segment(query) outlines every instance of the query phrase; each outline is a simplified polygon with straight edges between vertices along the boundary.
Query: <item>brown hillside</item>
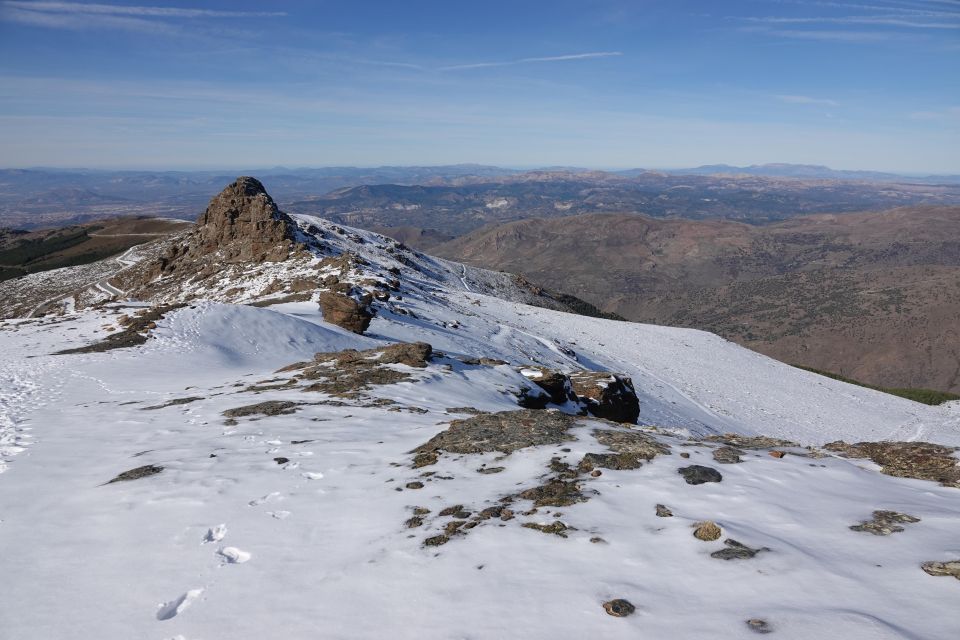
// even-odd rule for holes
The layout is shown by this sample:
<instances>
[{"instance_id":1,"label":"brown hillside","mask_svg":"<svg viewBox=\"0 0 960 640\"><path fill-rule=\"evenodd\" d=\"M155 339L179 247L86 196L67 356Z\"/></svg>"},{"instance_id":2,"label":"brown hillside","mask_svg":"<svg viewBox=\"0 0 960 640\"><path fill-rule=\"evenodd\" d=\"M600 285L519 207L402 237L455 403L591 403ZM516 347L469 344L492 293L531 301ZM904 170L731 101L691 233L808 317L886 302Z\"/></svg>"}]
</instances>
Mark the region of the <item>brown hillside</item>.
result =
<instances>
[{"instance_id":1,"label":"brown hillside","mask_svg":"<svg viewBox=\"0 0 960 640\"><path fill-rule=\"evenodd\" d=\"M906 207L883 212L804 216L764 227L726 221L663 220L634 215L608 214L525 220L483 229L430 249L438 255L496 269L520 273L544 285L563 290L633 320L706 329L784 361L827 370L878 385L960 390L960 207Z\"/></svg>"}]
</instances>

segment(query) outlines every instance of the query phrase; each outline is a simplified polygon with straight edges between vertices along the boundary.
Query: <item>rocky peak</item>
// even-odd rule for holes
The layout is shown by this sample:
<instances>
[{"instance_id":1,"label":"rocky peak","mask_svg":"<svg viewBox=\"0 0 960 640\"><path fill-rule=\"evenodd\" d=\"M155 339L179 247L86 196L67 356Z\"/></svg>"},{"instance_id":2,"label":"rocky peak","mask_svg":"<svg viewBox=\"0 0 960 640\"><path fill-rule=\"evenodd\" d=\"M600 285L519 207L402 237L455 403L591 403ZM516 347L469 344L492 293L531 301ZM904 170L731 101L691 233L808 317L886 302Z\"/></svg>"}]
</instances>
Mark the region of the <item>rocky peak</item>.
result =
<instances>
[{"instance_id":1,"label":"rocky peak","mask_svg":"<svg viewBox=\"0 0 960 640\"><path fill-rule=\"evenodd\" d=\"M206 210L197 220L196 235L192 240L192 248L204 254L220 251L224 259L231 262L247 262L280 261L287 258L292 247L295 224L285 213L281 212L260 181L253 177L240 177L212 199Z\"/></svg>"}]
</instances>

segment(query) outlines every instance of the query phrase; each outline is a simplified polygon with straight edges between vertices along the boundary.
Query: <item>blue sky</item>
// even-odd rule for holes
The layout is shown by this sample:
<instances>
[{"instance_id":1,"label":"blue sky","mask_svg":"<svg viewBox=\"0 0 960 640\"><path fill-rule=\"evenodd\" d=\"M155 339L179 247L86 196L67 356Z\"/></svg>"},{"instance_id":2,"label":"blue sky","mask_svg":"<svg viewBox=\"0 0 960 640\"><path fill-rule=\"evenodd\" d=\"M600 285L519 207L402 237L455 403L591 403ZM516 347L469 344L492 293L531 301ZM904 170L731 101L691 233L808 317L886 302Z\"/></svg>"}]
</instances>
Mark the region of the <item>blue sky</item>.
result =
<instances>
[{"instance_id":1,"label":"blue sky","mask_svg":"<svg viewBox=\"0 0 960 640\"><path fill-rule=\"evenodd\" d=\"M695 2L682 0L420 1L213 2L89 3L0 0L0 166L170 168L482 163L510 166L675 167L714 163L794 162L879 170L960 173L960 0L755 0Z\"/></svg>"}]
</instances>

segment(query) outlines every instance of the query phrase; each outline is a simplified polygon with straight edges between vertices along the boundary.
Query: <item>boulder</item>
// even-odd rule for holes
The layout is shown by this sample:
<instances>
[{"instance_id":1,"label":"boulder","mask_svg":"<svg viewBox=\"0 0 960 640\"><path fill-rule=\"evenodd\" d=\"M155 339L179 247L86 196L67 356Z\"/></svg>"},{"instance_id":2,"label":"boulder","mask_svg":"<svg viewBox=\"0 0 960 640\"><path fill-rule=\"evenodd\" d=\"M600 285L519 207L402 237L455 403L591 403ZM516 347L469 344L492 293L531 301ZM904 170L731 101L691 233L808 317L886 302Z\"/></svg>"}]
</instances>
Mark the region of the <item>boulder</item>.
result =
<instances>
[{"instance_id":1,"label":"boulder","mask_svg":"<svg viewBox=\"0 0 960 640\"><path fill-rule=\"evenodd\" d=\"M639 401L630 378L610 372L581 371L570 374L569 378L573 391L587 406L588 411L594 416L618 422L635 424L639 416Z\"/></svg>"},{"instance_id":2,"label":"boulder","mask_svg":"<svg viewBox=\"0 0 960 640\"><path fill-rule=\"evenodd\" d=\"M331 291L324 291L319 298L319 305L325 321L334 324L354 333L363 334L369 326L373 316L369 306L362 303L347 295Z\"/></svg>"},{"instance_id":3,"label":"boulder","mask_svg":"<svg viewBox=\"0 0 960 640\"><path fill-rule=\"evenodd\" d=\"M550 402L556 404L563 404L569 401L577 401L577 396L573 390L570 378L566 375L557 371L541 367L526 367L520 371L525 377L542 389L549 395Z\"/></svg>"}]
</instances>

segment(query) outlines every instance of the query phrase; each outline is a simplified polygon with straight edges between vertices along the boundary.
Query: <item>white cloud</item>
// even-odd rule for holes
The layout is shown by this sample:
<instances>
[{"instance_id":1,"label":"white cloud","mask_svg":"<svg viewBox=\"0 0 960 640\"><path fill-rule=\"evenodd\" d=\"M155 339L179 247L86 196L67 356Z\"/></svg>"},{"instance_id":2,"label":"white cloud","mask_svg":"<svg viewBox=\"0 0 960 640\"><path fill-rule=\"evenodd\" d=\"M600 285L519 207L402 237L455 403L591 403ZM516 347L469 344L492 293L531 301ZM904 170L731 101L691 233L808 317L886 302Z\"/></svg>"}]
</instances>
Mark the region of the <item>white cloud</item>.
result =
<instances>
[{"instance_id":1,"label":"white cloud","mask_svg":"<svg viewBox=\"0 0 960 640\"><path fill-rule=\"evenodd\" d=\"M910 17L894 16L861 16L827 17L823 16L813 17L748 17L744 19L748 22L766 24L830 24L853 25L890 26L925 29L960 29L960 23L954 22L920 22Z\"/></svg>"}]
</instances>

